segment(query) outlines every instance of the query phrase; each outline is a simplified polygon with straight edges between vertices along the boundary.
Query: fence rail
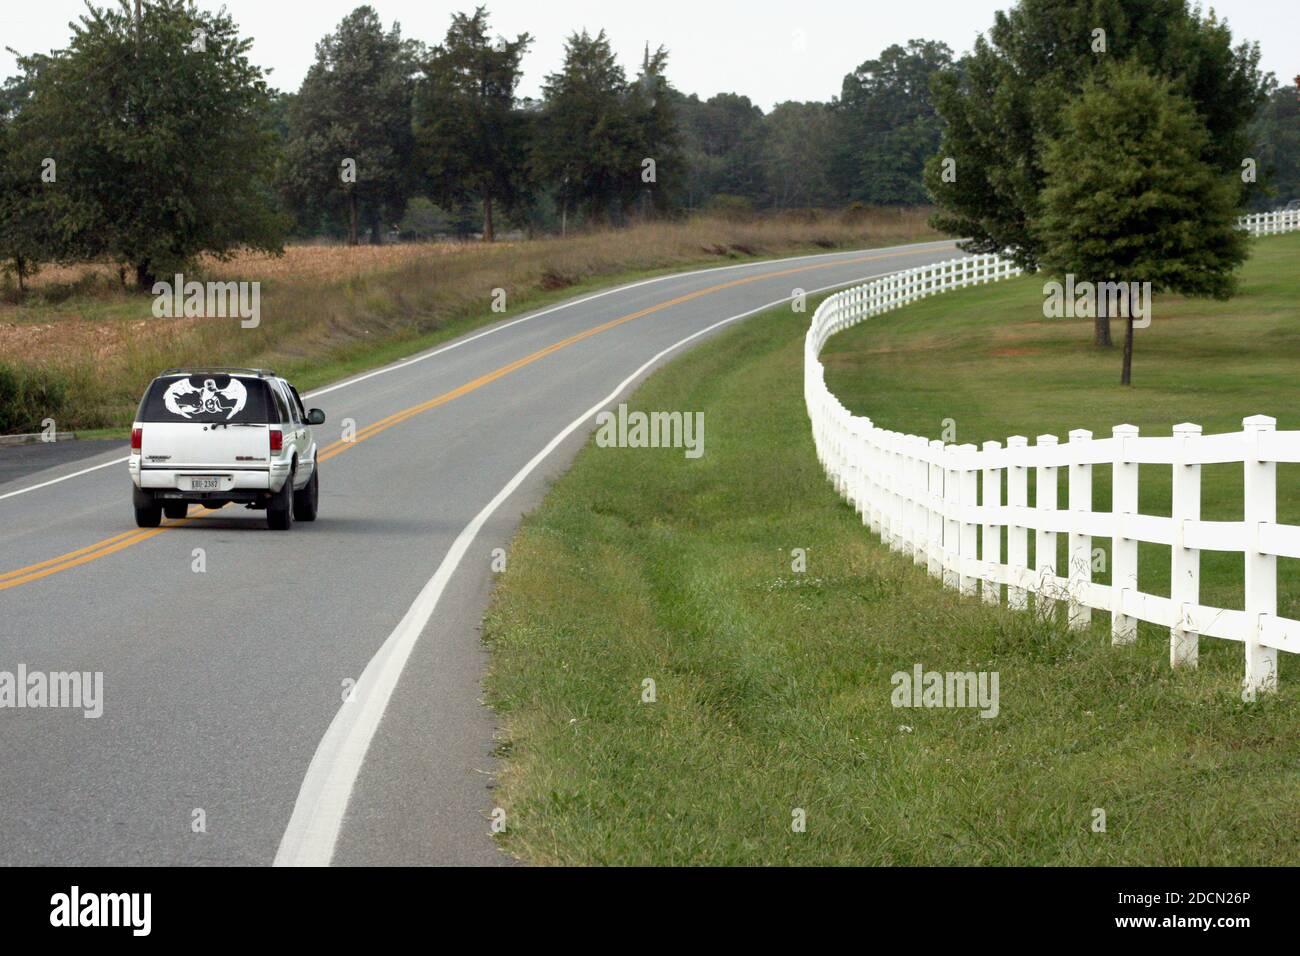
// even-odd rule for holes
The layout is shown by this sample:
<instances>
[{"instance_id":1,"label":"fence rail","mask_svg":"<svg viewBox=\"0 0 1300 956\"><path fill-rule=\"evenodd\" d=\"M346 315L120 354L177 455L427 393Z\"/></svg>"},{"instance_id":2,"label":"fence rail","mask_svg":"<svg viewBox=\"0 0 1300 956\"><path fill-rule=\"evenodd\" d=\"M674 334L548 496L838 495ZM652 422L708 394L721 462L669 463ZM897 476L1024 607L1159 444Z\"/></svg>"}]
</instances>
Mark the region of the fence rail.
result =
<instances>
[{"instance_id":1,"label":"fence rail","mask_svg":"<svg viewBox=\"0 0 1300 956\"><path fill-rule=\"evenodd\" d=\"M929 295L1020 275L1019 267L994 255L978 255L897 273L829 296L815 312L805 342L805 397L818 456L836 489L890 548L908 554L946 586L995 604L1004 600L1013 608L1050 616L1063 601L1071 629L1089 628L1094 610L1110 613L1112 644L1134 643L1138 620L1169 628L1171 665L1194 668L1201 636L1242 642L1245 650L1244 699L1277 689L1277 651L1300 653L1300 622L1277 615L1277 558L1300 558L1300 527L1277 522L1277 464L1300 462L1300 431L1275 431L1275 419L1261 415L1245 418L1240 432L1207 435L1195 424L1177 424L1169 436L1141 436L1134 425L1117 425L1109 437L1095 438L1086 430L1070 431L1066 444L1049 434L983 443L957 445L879 428L867 417L853 416L827 388L819 354L831 334ZM1200 604L1199 572L1201 551L1238 552L1244 556L1244 610L1227 609ZM1201 466L1235 462L1245 469L1242 521L1201 520ZM1138 543L1166 544L1171 550L1171 593L1166 598L1138 588ZM1140 467L1172 468L1172 515L1143 515L1137 508ZM1091 480L1096 466L1112 468L1112 510L1094 511ZM1111 584L1092 581L1092 540L1105 538L1111 542ZM1067 567L1057 569L1058 535L1067 535ZM1065 471L1068 507L1058 511L1058 482ZM1028 502L1029 470L1035 472L1035 502ZM1029 565L1029 536L1035 541L1033 567Z\"/></svg>"},{"instance_id":2,"label":"fence rail","mask_svg":"<svg viewBox=\"0 0 1300 956\"><path fill-rule=\"evenodd\" d=\"M1300 228L1300 209L1294 210L1282 210L1239 217L1238 226L1255 236L1277 234L1293 231Z\"/></svg>"}]
</instances>

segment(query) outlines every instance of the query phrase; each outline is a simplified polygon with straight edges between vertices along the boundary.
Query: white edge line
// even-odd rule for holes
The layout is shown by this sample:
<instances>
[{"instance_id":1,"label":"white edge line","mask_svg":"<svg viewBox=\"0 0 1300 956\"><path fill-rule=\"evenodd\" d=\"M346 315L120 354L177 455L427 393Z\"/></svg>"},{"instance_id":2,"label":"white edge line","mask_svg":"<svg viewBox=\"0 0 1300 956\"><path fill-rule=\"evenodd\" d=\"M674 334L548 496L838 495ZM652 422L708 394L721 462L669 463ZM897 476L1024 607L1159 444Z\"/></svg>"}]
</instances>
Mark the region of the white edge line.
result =
<instances>
[{"instance_id":1,"label":"white edge line","mask_svg":"<svg viewBox=\"0 0 1300 956\"><path fill-rule=\"evenodd\" d=\"M923 243L905 243L901 245L841 251L718 266L677 273L671 273L615 287L569 302L556 305L488 328L418 355L304 394L303 398L312 398L359 383L380 375L405 368L518 324L562 310L585 304L609 295L672 279L686 278L712 272L734 269L751 268L781 263L839 256L851 256L865 252L888 251L915 247L919 253L923 247L961 241L955 240L931 240ZM1 500L44 488L107 467L128 461L129 455L119 458L34 485L0 495Z\"/></svg>"},{"instance_id":2,"label":"white edge line","mask_svg":"<svg viewBox=\"0 0 1300 956\"><path fill-rule=\"evenodd\" d=\"M712 324L663 349L617 385L613 391L574 420L533 457L461 531L436 570L387 639L366 666L354 689L354 699L339 708L314 753L272 865L277 866L327 866L331 863L343 819L365 757L415 643L430 620L448 582L484 524L498 508L559 444L605 407L663 357L695 339L738 320L777 307L794 298L787 296ZM808 291L805 295L813 295L863 281L861 277Z\"/></svg>"},{"instance_id":3,"label":"white edge line","mask_svg":"<svg viewBox=\"0 0 1300 956\"><path fill-rule=\"evenodd\" d=\"M43 488L55 484L107 467L128 461L129 456L124 456L101 464L93 466L56 478L34 485L0 495L0 500Z\"/></svg>"}]
</instances>

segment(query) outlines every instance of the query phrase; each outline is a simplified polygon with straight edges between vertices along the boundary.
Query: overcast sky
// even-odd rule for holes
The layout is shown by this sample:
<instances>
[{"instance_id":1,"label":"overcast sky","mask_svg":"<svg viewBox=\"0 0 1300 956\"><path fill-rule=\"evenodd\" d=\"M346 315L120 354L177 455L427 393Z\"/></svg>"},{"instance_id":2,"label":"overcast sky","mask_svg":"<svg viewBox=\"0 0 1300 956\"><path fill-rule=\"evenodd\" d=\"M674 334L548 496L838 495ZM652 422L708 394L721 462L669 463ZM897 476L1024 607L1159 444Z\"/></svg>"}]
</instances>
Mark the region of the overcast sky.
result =
<instances>
[{"instance_id":1,"label":"overcast sky","mask_svg":"<svg viewBox=\"0 0 1300 956\"><path fill-rule=\"evenodd\" d=\"M645 44L664 45L670 50L669 75L676 88L706 97L721 91L744 93L766 110L783 100L826 100L839 92L843 75L890 44L920 38L943 40L959 54L969 49L975 36L990 26L994 9L1009 7L1011 0L696 0L477 0L488 4L495 32L510 35L529 31L536 39L524 63L523 95L538 96L543 76L559 67L565 36L578 29L607 30L621 63L633 74ZM225 0L243 34L254 37L253 59L272 70L271 84L282 89L296 90L314 57L314 43L359 3L354 0ZM1211 5L1229 21L1236 39L1259 40L1265 67L1287 83L1300 71L1300 4L1294 0L1221 0ZM9 46L25 54L63 47L69 35L67 24L84 10L83 0L0 0L0 50ZM476 0L371 0L386 25L397 19L405 35L430 43L442 40L452 11L472 9ZM0 51L0 76L17 72L12 54ZM199 0L198 6L217 10L223 3Z\"/></svg>"}]
</instances>

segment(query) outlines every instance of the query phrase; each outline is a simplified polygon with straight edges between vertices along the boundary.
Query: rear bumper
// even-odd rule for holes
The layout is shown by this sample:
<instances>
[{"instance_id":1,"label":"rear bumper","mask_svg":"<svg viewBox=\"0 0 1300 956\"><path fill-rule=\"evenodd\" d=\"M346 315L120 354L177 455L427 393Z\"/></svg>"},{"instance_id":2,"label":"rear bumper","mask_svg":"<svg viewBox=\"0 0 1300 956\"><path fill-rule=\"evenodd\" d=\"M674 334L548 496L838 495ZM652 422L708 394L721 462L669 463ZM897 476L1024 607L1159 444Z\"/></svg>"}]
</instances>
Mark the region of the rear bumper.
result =
<instances>
[{"instance_id":1,"label":"rear bumper","mask_svg":"<svg viewBox=\"0 0 1300 956\"><path fill-rule=\"evenodd\" d=\"M194 500L214 499L245 500L246 495L253 496L279 492L288 478L290 463L274 463L270 469L245 469L195 468L177 469L141 468L133 462L130 471L134 485L143 491L154 492L156 496ZM191 477L220 478L219 489L198 491L192 490L189 483Z\"/></svg>"}]
</instances>

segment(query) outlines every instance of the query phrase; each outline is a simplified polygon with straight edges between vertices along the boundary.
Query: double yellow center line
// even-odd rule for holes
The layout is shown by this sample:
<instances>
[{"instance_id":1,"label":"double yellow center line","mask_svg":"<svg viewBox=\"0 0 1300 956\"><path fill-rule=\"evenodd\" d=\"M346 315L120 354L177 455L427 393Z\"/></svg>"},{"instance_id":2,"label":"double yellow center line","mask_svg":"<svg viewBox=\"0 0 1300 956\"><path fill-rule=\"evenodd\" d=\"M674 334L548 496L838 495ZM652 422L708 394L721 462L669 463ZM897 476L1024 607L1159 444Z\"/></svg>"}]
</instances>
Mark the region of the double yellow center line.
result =
<instances>
[{"instance_id":1,"label":"double yellow center line","mask_svg":"<svg viewBox=\"0 0 1300 956\"><path fill-rule=\"evenodd\" d=\"M349 441L335 441L317 452L318 461L325 461L378 434L417 415L450 402L576 343L639 318L715 293L756 282L806 272L915 254L915 251L904 251L790 268L775 272L766 272L720 283L661 302L578 333L532 353L429 400L394 413L363 428ZM171 530L191 523L213 511L202 511L194 516L175 520L154 529L140 529L122 533L57 557L0 575L0 591L35 581L107 556Z\"/></svg>"}]
</instances>

